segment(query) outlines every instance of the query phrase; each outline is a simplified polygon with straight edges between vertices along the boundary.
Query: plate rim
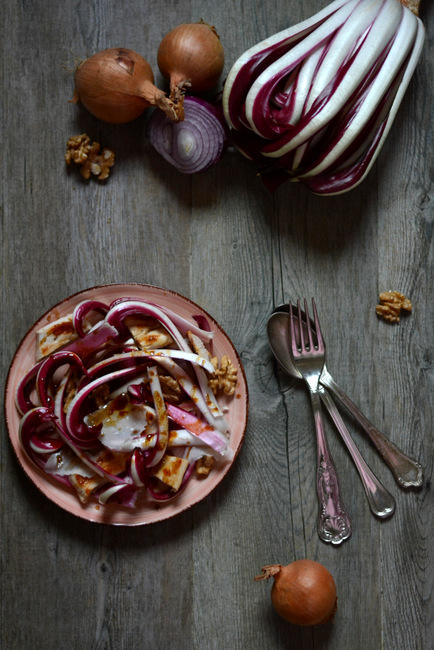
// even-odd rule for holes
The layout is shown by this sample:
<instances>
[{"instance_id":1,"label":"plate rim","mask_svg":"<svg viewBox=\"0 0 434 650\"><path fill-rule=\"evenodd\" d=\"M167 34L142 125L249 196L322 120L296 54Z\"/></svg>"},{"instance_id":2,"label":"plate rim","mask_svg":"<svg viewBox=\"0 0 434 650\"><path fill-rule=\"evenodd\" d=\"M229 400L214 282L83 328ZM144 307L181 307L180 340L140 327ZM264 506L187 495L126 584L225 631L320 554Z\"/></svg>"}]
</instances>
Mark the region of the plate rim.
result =
<instances>
[{"instance_id":1,"label":"plate rim","mask_svg":"<svg viewBox=\"0 0 434 650\"><path fill-rule=\"evenodd\" d=\"M75 292L59 301L47 310L29 327L17 346L12 356L6 376L4 391L4 417L10 442L19 465L36 489L63 511L89 522L98 524L131 527L146 526L169 520L187 511L210 495L220 484L233 466L238 456L245 438L249 413L249 393L246 375L239 352L224 329L210 313L190 298L176 291L152 284L135 282L121 282L117 283L101 283ZM245 396L243 407L243 422L236 448L232 459L220 468L217 483L187 502L176 507L176 511L164 515L165 507L157 502L152 510L156 516L150 521L112 521L99 515L100 511L107 512L106 506L96 504L93 510L82 508L79 499L72 493L77 500L78 509L72 510L52 494L52 489L74 490L62 485L33 464L23 451L19 454L18 434L13 435L10 408L10 403L15 410L15 395L17 384L12 385L12 374L24 346L42 323L47 320L50 314L67 303L72 302L88 293L96 293L100 290L116 290L117 288L149 290L163 293L176 298L196 309L208 319L234 353L241 376ZM113 504L111 513L116 515L116 511L123 513L129 512L127 508ZM39 475L39 482L35 479Z\"/></svg>"}]
</instances>

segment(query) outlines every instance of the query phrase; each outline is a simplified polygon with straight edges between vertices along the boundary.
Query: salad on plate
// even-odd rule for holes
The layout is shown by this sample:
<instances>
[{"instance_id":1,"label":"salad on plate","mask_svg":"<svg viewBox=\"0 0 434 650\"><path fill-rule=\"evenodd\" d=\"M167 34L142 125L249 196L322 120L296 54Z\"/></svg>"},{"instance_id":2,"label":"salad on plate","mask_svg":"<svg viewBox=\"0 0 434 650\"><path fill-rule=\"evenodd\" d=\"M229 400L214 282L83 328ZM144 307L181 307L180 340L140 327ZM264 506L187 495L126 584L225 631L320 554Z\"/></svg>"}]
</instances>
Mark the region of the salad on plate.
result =
<instances>
[{"instance_id":1,"label":"salad on plate","mask_svg":"<svg viewBox=\"0 0 434 650\"><path fill-rule=\"evenodd\" d=\"M226 416L228 400L234 399L239 379L238 367L226 353L219 357L213 354L214 331L203 313L187 318L168 306L145 298L124 296L108 302L89 297L79 302L70 313L48 322L35 331L35 361L18 382L15 395L15 406L19 416L18 443L30 462L53 480L73 489L80 504L98 503L98 507L113 503L133 509L144 502L169 502L176 498L194 478L206 479L218 465L232 463L236 450L231 439L231 427Z\"/></svg>"}]
</instances>

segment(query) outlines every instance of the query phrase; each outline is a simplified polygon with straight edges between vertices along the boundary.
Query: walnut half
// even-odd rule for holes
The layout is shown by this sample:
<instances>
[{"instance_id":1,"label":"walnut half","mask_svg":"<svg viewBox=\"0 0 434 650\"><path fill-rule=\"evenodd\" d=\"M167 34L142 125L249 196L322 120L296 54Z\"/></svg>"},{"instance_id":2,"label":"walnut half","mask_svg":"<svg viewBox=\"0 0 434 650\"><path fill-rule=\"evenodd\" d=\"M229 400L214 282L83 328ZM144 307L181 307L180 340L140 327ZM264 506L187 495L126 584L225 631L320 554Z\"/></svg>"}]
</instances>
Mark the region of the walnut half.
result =
<instances>
[{"instance_id":1,"label":"walnut half","mask_svg":"<svg viewBox=\"0 0 434 650\"><path fill-rule=\"evenodd\" d=\"M197 460L196 466L196 476L204 478L208 476L213 466L214 462L214 458L208 455Z\"/></svg>"},{"instance_id":2,"label":"walnut half","mask_svg":"<svg viewBox=\"0 0 434 650\"><path fill-rule=\"evenodd\" d=\"M104 148L100 154L100 144L96 142L91 144L89 136L85 134L70 137L67 143L67 148L65 156L65 161L69 166L72 162L81 165L81 174L85 179L89 179L91 174L95 176L100 180L104 180L109 176L110 168L114 165L115 159L114 151Z\"/></svg>"},{"instance_id":3,"label":"walnut half","mask_svg":"<svg viewBox=\"0 0 434 650\"><path fill-rule=\"evenodd\" d=\"M401 311L405 311L409 313L412 311L412 305L409 299L406 298L402 293L395 291L388 291L386 292L382 292L379 296L380 304L376 306L376 311L377 315L392 323L399 323L400 319Z\"/></svg>"},{"instance_id":4,"label":"walnut half","mask_svg":"<svg viewBox=\"0 0 434 650\"><path fill-rule=\"evenodd\" d=\"M231 359L227 356L223 356L220 363L220 368L219 366L217 357L213 357L211 361L216 371L209 381L210 388L215 394L221 390L225 395L230 396L234 394L237 381L237 368L232 364Z\"/></svg>"},{"instance_id":5,"label":"walnut half","mask_svg":"<svg viewBox=\"0 0 434 650\"><path fill-rule=\"evenodd\" d=\"M65 160L68 165L72 162L79 164L83 164L88 158L89 153L90 149L90 138L85 134L80 134L82 135L73 136L68 140L67 144L67 148L65 156Z\"/></svg>"}]
</instances>

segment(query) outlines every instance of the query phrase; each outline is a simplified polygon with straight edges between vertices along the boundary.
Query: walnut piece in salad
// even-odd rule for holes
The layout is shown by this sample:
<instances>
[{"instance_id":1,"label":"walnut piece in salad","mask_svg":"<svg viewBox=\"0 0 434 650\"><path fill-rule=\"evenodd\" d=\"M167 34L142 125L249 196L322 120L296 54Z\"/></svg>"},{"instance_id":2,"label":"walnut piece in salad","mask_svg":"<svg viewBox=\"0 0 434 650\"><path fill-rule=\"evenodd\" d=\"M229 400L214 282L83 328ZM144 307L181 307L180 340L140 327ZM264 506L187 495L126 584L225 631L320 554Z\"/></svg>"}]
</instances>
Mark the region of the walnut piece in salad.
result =
<instances>
[{"instance_id":1,"label":"walnut piece in salad","mask_svg":"<svg viewBox=\"0 0 434 650\"><path fill-rule=\"evenodd\" d=\"M216 357L212 357L211 361L215 369L214 375L210 377L209 384L216 395L221 390L226 396L232 396L235 392L237 381L237 370L228 356L224 355L220 360Z\"/></svg>"}]
</instances>

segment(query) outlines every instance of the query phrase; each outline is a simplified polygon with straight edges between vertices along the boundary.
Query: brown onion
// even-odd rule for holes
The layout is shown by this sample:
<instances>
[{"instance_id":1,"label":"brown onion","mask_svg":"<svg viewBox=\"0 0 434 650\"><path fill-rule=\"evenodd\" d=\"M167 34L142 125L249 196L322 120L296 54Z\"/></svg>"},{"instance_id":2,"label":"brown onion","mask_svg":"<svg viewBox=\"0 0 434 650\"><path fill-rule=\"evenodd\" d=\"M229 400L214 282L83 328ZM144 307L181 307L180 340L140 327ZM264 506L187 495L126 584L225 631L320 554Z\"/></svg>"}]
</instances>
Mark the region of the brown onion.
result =
<instances>
[{"instance_id":1,"label":"brown onion","mask_svg":"<svg viewBox=\"0 0 434 650\"><path fill-rule=\"evenodd\" d=\"M326 623L331 620L335 613L337 608L336 586L332 575L321 563L305 559L295 561L285 567L279 564L264 566L261 575L257 576L255 580L274 578L271 594L272 603L277 613L290 623L301 626L311 626Z\"/></svg>"},{"instance_id":2,"label":"brown onion","mask_svg":"<svg viewBox=\"0 0 434 650\"><path fill-rule=\"evenodd\" d=\"M202 21L195 23L181 24L172 30L165 36L160 44L157 55L157 63L163 77L170 82L171 98L175 100L181 96L183 90L187 87L194 93L202 93L212 89L217 83L224 67L224 50L215 27Z\"/></svg>"},{"instance_id":3,"label":"brown onion","mask_svg":"<svg viewBox=\"0 0 434 650\"><path fill-rule=\"evenodd\" d=\"M168 98L163 91L155 87L153 72L148 62L140 55L130 49L122 48L110 48L99 52L87 59L78 66L75 73L75 90L72 102L76 103L81 102L89 112L103 121L116 124L126 123L135 119L142 114L148 106L156 106L164 111L169 118L175 121L179 119L177 108L173 101Z\"/></svg>"}]
</instances>

